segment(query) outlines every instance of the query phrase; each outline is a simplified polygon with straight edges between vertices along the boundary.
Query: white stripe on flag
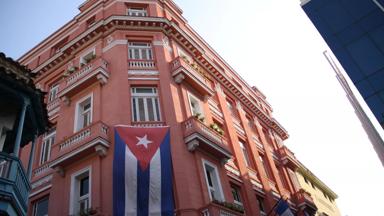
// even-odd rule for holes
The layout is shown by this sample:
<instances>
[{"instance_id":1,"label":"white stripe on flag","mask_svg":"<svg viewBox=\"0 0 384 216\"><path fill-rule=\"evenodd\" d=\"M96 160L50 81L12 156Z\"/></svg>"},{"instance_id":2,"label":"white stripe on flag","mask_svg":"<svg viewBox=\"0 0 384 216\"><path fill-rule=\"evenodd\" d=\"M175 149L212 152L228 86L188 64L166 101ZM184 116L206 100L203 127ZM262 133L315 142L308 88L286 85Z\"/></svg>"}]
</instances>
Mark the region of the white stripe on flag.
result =
<instances>
[{"instance_id":1,"label":"white stripe on flag","mask_svg":"<svg viewBox=\"0 0 384 216\"><path fill-rule=\"evenodd\" d=\"M288 208L279 216L294 216L290 209Z\"/></svg>"},{"instance_id":2,"label":"white stripe on flag","mask_svg":"<svg viewBox=\"0 0 384 216\"><path fill-rule=\"evenodd\" d=\"M136 158L127 146L126 145L125 152L125 216L136 216L137 214L137 160Z\"/></svg>"},{"instance_id":3,"label":"white stripe on flag","mask_svg":"<svg viewBox=\"0 0 384 216\"><path fill-rule=\"evenodd\" d=\"M161 216L161 162L160 147L156 152L151 161L150 166L150 179L149 198L149 215L154 216Z\"/></svg>"}]
</instances>

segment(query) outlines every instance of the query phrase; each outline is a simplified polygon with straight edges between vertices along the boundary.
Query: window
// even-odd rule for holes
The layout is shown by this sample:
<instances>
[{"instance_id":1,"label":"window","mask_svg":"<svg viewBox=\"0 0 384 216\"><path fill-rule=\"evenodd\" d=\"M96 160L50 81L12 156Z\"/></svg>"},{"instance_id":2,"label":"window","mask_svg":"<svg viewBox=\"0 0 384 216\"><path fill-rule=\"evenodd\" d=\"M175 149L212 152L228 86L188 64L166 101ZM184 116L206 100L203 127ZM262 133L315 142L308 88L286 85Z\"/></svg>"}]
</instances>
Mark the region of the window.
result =
<instances>
[{"instance_id":1,"label":"window","mask_svg":"<svg viewBox=\"0 0 384 216\"><path fill-rule=\"evenodd\" d=\"M263 155L259 155L260 160L262 163L264 169L268 178L271 179L272 179L272 175L268 165L266 161L265 160L264 156Z\"/></svg>"},{"instance_id":2,"label":"window","mask_svg":"<svg viewBox=\"0 0 384 216\"><path fill-rule=\"evenodd\" d=\"M41 199L37 201L36 201L33 207L33 216L48 216L48 211L49 197L45 197Z\"/></svg>"},{"instance_id":3,"label":"window","mask_svg":"<svg viewBox=\"0 0 384 216\"><path fill-rule=\"evenodd\" d=\"M82 66L89 63L92 60L96 57L96 52L94 47L93 49L85 53L80 59L80 65Z\"/></svg>"},{"instance_id":4,"label":"window","mask_svg":"<svg viewBox=\"0 0 384 216\"><path fill-rule=\"evenodd\" d=\"M266 211L264 203L264 198L260 196L257 196L258 206L259 206L260 214L262 216L266 216Z\"/></svg>"},{"instance_id":5,"label":"window","mask_svg":"<svg viewBox=\"0 0 384 216\"><path fill-rule=\"evenodd\" d=\"M308 184L308 181L306 177L303 177L305 182Z\"/></svg>"},{"instance_id":6,"label":"window","mask_svg":"<svg viewBox=\"0 0 384 216\"><path fill-rule=\"evenodd\" d=\"M278 176L279 176L281 181L284 188L287 189L289 188L288 185L287 181L284 175L282 166L278 166L277 164L279 163L276 161L275 160L276 169Z\"/></svg>"},{"instance_id":7,"label":"window","mask_svg":"<svg viewBox=\"0 0 384 216\"><path fill-rule=\"evenodd\" d=\"M206 161L203 161L205 174L206 181L208 188L209 195L211 200L216 200L223 201L224 199L219 177L218 172L216 166Z\"/></svg>"},{"instance_id":8,"label":"window","mask_svg":"<svg viewBox=\"0 0 384 216\"><path fill-rule=\"evenodd\" d=\"M59 89L59 85L57 84L53 85L50 88L49 92L48 103L54 101L58 96Z\"/></svg>"},{"instance_id":9,"label":"window","mask_svg":"<svg viewBox=\"0 0 384 216\"><path fill-rule=\"evenodd\" d=\"M132 42L130 43L129 44L129 59L140 60L151 60L153 59L152 48L150 43L136 42Z\"/></svg>"},{"instance_id":10,"label":"window","mask_svg":"<svg viewBox=\"0 0 384 216\"><path fill-rule=\"evenodd\" d=\"M94 24L95 24L96 17L94 16L93 16L86 21L86 26L89 27L93 25Z\"/></svg>"},{"instance_id":11,"label":"window","mask_svg":"<svg viewBox=\"0 0 384 216\"><path fill-rule=\"evenodd\" d=\"M250 167L251 166L251 162L249 156L248 151L246 147L246 143L240 140L239 139L239 144L243 154L244 160L246 164L247 167Z\"/></svg>"},{"instance_id":12,"label":"window","mask_svg":"<svg viewBox=\"0 0 384 216\"><path fill-rule=\"evenodd\" d=\"M242 201L241 196L240 188L236 186L232 185L231 186L231 191L233 196L234 202L234 203L239 205L243 205Z\"/></svg>"},{"instance_id":13,"label":"window","mask_svg":"<svg viewBox=\"0 0 384 216\"><path fill-rule=\"evenodd\" d=\"M132 8L134 7L128 9L128 16L138 16L142 17L144 16L148 16L148 14L146 8Z\"/></svg>"},{"instance_id":14,"label":"window","mask_svg":"<svg viewBox=\"0 0 384 216\"><path fill-rule=\"evenodd\" d=\"M51 146L54 144L55 140L56 132L56 128L53 128L44 136L43 141L41 148L40 161L40 165L41 165L47 162L50 158Z\"/></svg>"},{"instance_id":15,"label":"window","mask_svg":"<svg viewBox=\"0 0 384 216\"><path fill-rule=\"evenodd\" d=\"M201 107L200 100L196 98L196 97L191 94L188 95L192 115L195 116L200 115L198 116L202 116L203 112Z\"/></svg>"},{"instance_id":16,"label":"window","mask_svg":"<svg viewBox=\"0 0 384 216\"><path fill-rule=\"evenodd\" d=\"M153 87L136 87L131 89L132 97L132 117L133 121L160 121L161 119L160 114L159 101L158 96L157 89Z\"/></svg>"},{"instance_id":17,"label":"window","mask_svg":"<svg viewBox=\"0 0 384 216\"><path fill-rule=\"evenodd\" d=\"M92 121L92 96L89 96L77 103L75 122L75 132L80 130L85 127L89 126Z\"/></svg>"},{"instance_id":18,"label":"window","mask_svg":"<svg viewBox=\"0 0 384 216\"><path fill-rule=\"evenodd\" d=\"M229 101L227 101L227 106L232 116L233 117L238 118L237 112L236 111L234 107L233 108L233 103Z\"/></svg>"},{"instance_id":19,"label":"window","mask_svg":"<svg viewBox=\"0 0 384 216\"><path fill-rule=\"evenodd\" d=\"M91 206L90 199L91 201L91 188L90 169L88 168L72 175L71 182L71 197L70 210L70 214L74 214L76 215L80 213L85 213Z\"/></svg>"}]
</instances>

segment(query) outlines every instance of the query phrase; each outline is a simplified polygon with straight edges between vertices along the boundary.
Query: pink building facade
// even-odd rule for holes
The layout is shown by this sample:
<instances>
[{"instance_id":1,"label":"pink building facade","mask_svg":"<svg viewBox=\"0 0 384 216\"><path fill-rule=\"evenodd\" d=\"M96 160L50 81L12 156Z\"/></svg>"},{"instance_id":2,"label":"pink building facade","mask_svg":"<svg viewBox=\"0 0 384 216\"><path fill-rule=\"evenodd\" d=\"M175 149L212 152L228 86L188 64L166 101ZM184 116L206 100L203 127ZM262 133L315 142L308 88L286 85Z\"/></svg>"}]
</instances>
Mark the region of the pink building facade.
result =
<instances>
[{"instance_id":1,"label":"pink building facade","mask_svg":"<svg viewBox=\"0 0 384 216\"><path fill-rule=\"evenodd\" d=\"M29 208L29 215L77 215L86 209L98 215L112 215L112 170L114 145L113 125L130 125L138 127L170 125L173 172L175 215L266 215L281 197L287 198L293 211L299 215L310 214L316 207L309 195L301 191L295 175L298 164L294 155L282 142L289 137L286 130L272 117L272 109L265 97L256 87L250 87L186 22L181 9L170 0L125 1L111 0L88 0L79 7L80 12L76 17L23 56L19 60L39 75L35 83L47 93L47 108L50 119L55 126L38 140L34 160ZM22 157L28 158L29 146L22 149Z\"/></svg>"}]
</instances>

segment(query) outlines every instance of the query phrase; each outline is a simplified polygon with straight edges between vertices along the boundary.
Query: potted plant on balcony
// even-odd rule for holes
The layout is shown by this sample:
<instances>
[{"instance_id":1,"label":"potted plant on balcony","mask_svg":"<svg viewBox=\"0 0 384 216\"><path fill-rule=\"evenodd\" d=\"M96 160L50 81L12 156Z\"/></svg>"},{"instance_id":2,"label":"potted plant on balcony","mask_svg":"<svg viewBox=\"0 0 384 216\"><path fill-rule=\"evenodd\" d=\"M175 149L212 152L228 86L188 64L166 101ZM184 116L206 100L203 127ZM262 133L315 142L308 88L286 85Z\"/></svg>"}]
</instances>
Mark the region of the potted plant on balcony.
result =
<instances>
[{"instance_id":1,"label":"potted plant on balcony","mask_svg":"<svg viewBox=\"0 0 384 216\"><path fill-rule=\"evenodd\" d=\"M201 113L196 113L194 116L196 119L203 123L205 118L204 117Z\"/></svg>"},{"instance_id":2,"label":"potted plant on balcony","mask_svg":"<svg viewBox=\"0 0 384 216\"><path fill-rule=\"evenodd\" d=\"M97 215L99 212L99 208L92 208L92 207L85 210L81 211L76 215L82 216L86 216Z\"/></svg>"},{"instance_id":3,"label":"potted plant on balcony","mask_svg":"<svg viewBox=\"0 0 384 216\"><path fill-rule=\"evenodd\" d=\"M235 203L225 202L226 201L213 200L212 202L219 205L232 210L242 214L244 213L244 207L241 205Z\"/></svg>"},{"instance_id":4,"label":"potted plant on balcony","mask_svg":"<svg viewBox=\"0 0 384 216\"><path fill-rule=\"evenodd\" d=\"M215 131L221 135L224 135L224 130L219 126L215 123L211 123L213 124L210 124L210 127Z\"/></svg>"},{"instance_id":5,"label":"potted plant on balcony","mask_svg":"<svg viewBox=\"0 0 384 216\"><path fill-rule=\"evenodd\" d=\"M78 69L76 66L70 66L63 74L64 77L67 77Z\"/></svg>"},{"instance_id":6,"label":"potted plant on balcony","mask_svg":"<svg viewBox=\"0 0 384 216\"><path fill-rule=\"evenodd\" d=\"M181 55L181 57L185 62L189 64L190 63L188 59L185 55Z\"/></svg>"},{"instance_id":7,"label":"potted plant on balcony","mask_svg":"<svg viewBox=\"0 0 384 216\"><path fill-rule=\"evenodd\" d=\"M88 55L84 57L85 62L86 64L90 62L91 61L96 58L96 55L93 53L92 55Z\"/></svg>"}]
</instances>

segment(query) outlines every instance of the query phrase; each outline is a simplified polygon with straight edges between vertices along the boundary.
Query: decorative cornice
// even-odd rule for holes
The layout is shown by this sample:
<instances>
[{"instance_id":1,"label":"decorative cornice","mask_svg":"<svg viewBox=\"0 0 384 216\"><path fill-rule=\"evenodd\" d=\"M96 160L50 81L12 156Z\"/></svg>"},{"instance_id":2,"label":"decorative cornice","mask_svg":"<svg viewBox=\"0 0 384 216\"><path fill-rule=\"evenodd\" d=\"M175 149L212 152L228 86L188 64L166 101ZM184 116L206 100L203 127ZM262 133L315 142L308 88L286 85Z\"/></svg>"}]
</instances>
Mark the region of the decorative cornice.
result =
<instances>
[{"instance_id":1,"label":"decorative cornice","mask_svg":"<svg viewBox=\"0 0 384 216\"><path fill-rule=\"evenodd\" d=\"M99 35L99 33L105 32L113 28L122 29L134 29L160 31L164 32L169 37L173 39L183 46L195 55L200 64L204 66L207 71L214 77L216 77L218 82L239 98L240 101L244 104L268 126L272 128L275 131L284 139L288 139L288 133L278 122L270 117L255 103L254 99L249 96L234 83L231 78L218 68L205 53L203 48L186 32L184 32L181 28L171 21L167 19L159 17L141 17L119 16L111 16L104 20L102 20L95 24L89 29L81 34L66 45L56 54L33 71L36 72L42 72L48 70L68 56L88 41Z\"/></svg>"}]
</instances>

